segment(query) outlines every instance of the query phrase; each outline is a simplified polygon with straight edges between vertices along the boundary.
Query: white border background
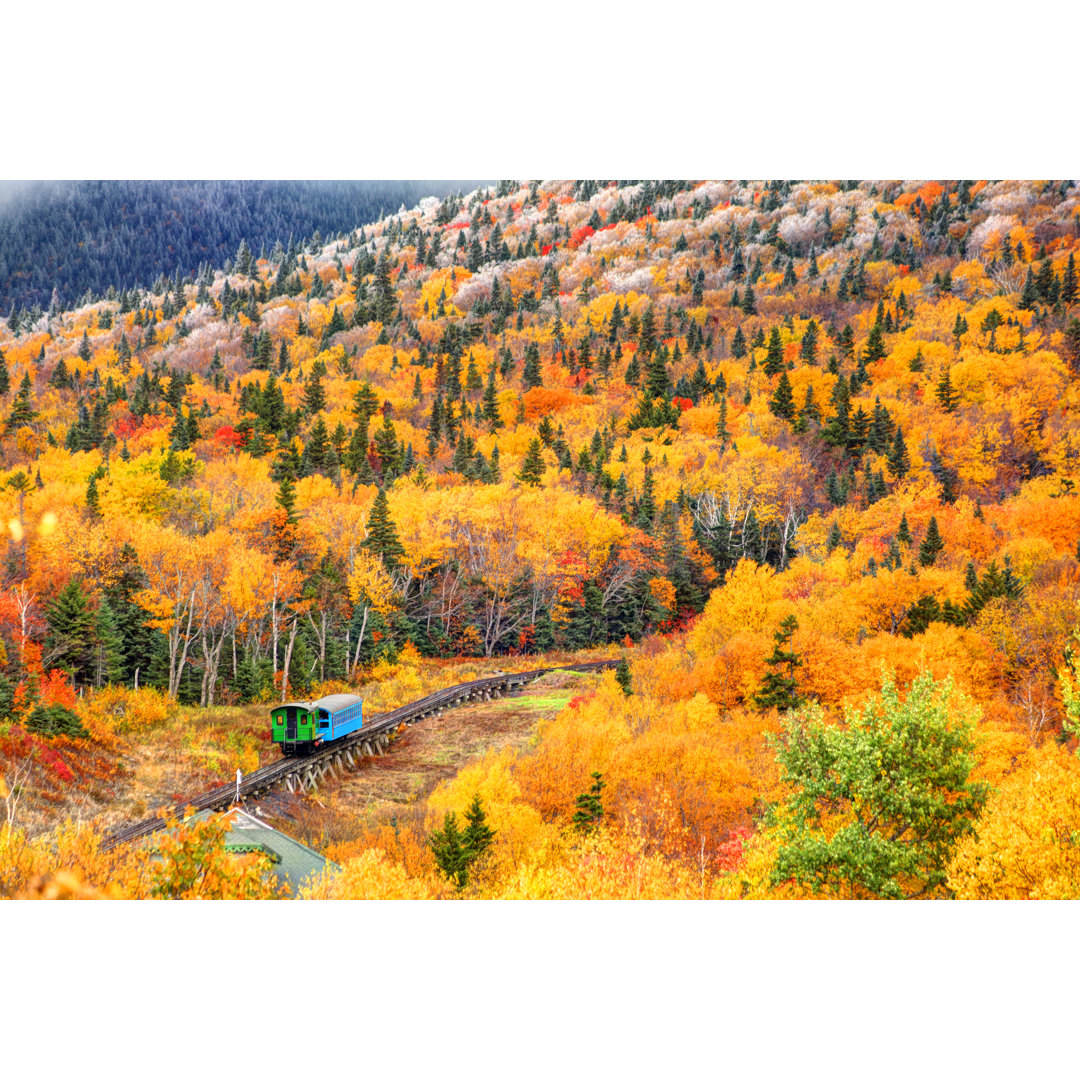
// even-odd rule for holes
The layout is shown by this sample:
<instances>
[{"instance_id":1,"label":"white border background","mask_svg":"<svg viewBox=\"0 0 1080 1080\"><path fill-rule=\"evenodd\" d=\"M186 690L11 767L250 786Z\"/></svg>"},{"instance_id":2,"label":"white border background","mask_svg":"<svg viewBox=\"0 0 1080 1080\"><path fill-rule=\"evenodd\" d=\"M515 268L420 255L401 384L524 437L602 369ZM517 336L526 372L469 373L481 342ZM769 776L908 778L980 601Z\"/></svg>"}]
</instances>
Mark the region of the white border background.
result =
<instances>
[{"instance_id":1,"label":"white border background","mask_svg":"<svg viewBox=\"0 0 1080 1080\"><path fill-rule=\"evenodd\" d=\"M738 5L549 3L544 5L413 4L367 10L357 2L286 6L191 2L157 8L111 1L4 11L0 41L0 180L70 178L412 177L1064 177L1076 175L1074 16L1046 2L1011 9L916 0L879 13L860 3ZM144 1076L332 1074L619 1077L715 1074L912 1076L1058 1075L1076 1027L1077 904L800 904L160 904L0 904L0 1017L4 1074Z\"/></svg>"}]
</instances>

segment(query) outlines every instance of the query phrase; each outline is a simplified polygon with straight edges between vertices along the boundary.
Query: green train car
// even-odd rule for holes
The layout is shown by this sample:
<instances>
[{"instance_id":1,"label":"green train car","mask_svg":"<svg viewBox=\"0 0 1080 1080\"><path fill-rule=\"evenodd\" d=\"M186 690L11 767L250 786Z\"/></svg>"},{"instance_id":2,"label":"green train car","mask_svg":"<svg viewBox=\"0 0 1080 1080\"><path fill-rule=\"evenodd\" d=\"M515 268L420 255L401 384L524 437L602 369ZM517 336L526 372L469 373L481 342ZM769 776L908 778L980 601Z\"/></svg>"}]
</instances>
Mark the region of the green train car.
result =
<instances>
[{"instance_id":1,"label":"green train car","mask_svg":"<svg viewBox=\"0 0 1080 1080\"><path fill-rule=\"evenodd\" d=\"M271 709L271 736L274 743L280 744L285 756L308 754L316 747L336 740L361 729L363 725L363 704L360 696L336 693L310 702L289 702Z\"/></svg>"}]
</instances>

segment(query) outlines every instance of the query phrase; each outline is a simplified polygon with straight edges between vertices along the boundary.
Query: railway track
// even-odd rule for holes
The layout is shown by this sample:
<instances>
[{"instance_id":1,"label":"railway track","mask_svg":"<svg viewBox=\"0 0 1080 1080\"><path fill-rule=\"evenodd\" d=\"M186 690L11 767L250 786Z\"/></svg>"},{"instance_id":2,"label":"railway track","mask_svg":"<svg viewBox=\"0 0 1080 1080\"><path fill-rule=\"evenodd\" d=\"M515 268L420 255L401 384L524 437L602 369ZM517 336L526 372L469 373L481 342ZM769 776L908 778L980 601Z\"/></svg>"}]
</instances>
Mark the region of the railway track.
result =
<instances>
[{"instance_id":1,"label":"railway track","mask_svg":"<svg viewBox=\"0 0 1080 1080\"><path fill-rule=\"evenodd\" d=\"M363 757L384 754L398 729L471 700L490 700L521 689L529 683L553 671L597 671L616 666L618 660L604 660L573 665L555 666L473 680L441 690L366 721L362 729L302 757L287 757L251 773L240 782L240 798L251 797L282 785L292 792L315 788L322 778L355 765ZM101 845L104 850L144 837L165 827L164 817L155 816L117 828L108 834ZM236 783L228 783L184 799L179 805L195 812L229 806L237 797Z\"/></svg>"}]
</instances>

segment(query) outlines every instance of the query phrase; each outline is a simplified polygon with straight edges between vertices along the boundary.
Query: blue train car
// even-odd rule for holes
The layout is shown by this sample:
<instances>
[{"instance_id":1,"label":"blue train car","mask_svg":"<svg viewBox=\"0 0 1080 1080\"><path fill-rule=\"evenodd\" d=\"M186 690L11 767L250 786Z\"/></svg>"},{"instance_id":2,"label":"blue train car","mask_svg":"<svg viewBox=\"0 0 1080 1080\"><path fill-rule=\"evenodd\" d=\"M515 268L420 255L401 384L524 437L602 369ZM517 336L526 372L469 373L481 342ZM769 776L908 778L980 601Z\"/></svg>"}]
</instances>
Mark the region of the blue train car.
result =
<instances>
[{"instance_id":1,"label":"blue train car","mask_svg":"<svg viewBox=\"0 0 1080 1080\"><path fill-rule=\"evenodd\" d=\"M360 696L345 694L336 694L327 696L312 702L310 711L318 724L318 738L324 742L331 741L358 730L363 726L363 705Z\"/></svg>"}]
</instances>

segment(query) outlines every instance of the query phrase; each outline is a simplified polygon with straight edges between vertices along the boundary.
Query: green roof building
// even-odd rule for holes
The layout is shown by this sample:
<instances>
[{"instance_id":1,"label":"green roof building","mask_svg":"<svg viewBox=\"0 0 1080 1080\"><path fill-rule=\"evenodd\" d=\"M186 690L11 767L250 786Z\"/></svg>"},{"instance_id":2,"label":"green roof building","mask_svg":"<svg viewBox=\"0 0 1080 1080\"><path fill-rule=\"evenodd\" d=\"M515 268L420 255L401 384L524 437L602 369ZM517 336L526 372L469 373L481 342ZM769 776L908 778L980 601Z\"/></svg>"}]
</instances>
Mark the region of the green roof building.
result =
<instances>
[{"instance_id":1,"label":"green roof building","mask_svg":"<svg viewBox=\"0 0 1080 1080\"><path fill-rule=\"evenodd\" d=\"M337 864L241 809L235 806L222 814L229 826L225 844L226 851L245 853L254 851L266 854L272 861L270 872L280 884L285 886L287 896L295 897L299 889L310 877L320 874L327 868L338 869ZM203 811L193 816L194 820L204 821L213 816L213 811Z\"/></svg>"}]
</instances>

